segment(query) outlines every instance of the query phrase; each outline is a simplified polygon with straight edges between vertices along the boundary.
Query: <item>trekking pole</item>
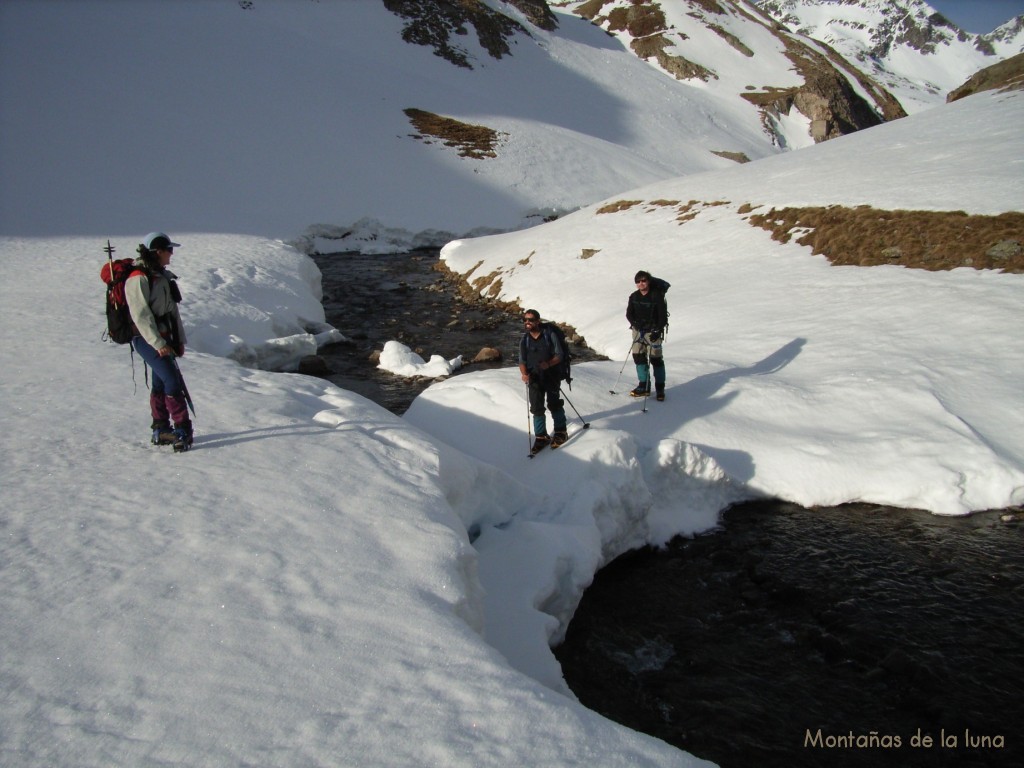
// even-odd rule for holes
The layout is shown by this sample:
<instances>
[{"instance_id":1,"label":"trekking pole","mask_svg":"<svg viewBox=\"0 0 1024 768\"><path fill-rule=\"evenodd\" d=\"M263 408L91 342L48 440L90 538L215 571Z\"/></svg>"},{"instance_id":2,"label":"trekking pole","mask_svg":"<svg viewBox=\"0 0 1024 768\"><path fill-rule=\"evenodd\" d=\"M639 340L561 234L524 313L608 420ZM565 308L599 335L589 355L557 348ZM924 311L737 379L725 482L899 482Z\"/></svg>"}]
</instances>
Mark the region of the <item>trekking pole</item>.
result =
<instances>
[{"instance_id":1,"label":"trekking pole","mask_svg":"<svg viewBox=\"0 0 1024 768\"><path fill-rule=\"evenodd\" d=\"M564 399L568 402L582 423L584 429L590 428L590 423L585 420L576 408L570 399L565 395L564 390L560 389L560 393Z\"/></svg>"},{"instance_id":2,"label":"trekking pole","mask_svg":"<svg viewBox=\"0 0 1024 768\"><path fill-rule=\"evenodd\" d=\"M532 433L530 408L529 385L528 381L524 383L526 390L526 407L527 429L528 454L532 452L532 444L531 439Z\"/></svg>"},{"instance_id":3,"label":"trekking pole","mask_svg":"<svg viewBox=\"0 0 1024 768\"><path fill-rule=\"evenodd\" d=\"M648 339L643 338L641 333L642 342L644 346L644 353L647 372L646 387L642 400L642 413L647 413L646 406L650 391L653 373L651 366L650 359L651 347Z\"/></svg>"},{"instance_id":4,"label":"trekking pole","mask_svg":"<svg viewBox=\"0 0 1024 768\"><path fill-rule=\"evenodd\" d=\"M171 355L171 361L175 368L178 374L179 380L181 382L183 395L189 408L192 412L194 417L196 414L193 402L189 393L179 366L177 362L177 355Z\"/></svg>"},{"instance_id":5,"label":"trekking pole","mask_svg":"<svg viewBox=\"0 0 1024 768\"><path fill-rule=\"evenodd\" d=\"M629 360L631 354L632 346L636 343L637 337L634 337L629 349L628 348L627 353L619 372L613 388L608 393L615 395L620 393L616 391L622 374Z\"/></svg>"}]
</instances>

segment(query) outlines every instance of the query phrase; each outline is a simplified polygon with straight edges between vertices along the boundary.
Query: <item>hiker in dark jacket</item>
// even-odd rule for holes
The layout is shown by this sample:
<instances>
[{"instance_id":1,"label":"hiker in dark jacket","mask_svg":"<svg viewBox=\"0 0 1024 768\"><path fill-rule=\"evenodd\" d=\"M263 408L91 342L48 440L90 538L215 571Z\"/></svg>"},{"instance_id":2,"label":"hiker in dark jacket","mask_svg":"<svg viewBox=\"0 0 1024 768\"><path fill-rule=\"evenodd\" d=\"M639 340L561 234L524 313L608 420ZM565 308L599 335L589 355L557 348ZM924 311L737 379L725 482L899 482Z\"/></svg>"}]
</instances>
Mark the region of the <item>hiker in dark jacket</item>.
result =
<instances>
[{"instance_id":1,"label":"hiker in dark jacket","mask_svg":"<svg viewBox=\"0 0 1024 768\"><path fill-rule=\"evenodd\" d=\"M193 442L193 427L189 418L185 384L174 358L184 356L186 338L178 307L181 297L174 274L167 269L177 243L172 242L165 233L150 233L138 248L139 257L125 285L125 293L135 332L131 344L153 372L150 397L152 440L153 444L173 444L177 450L187 450Z\"/></svg>"},{"instance_id":2,"label":"hiker in dark jacket","mask_svg":"<svg viewBox=\"0 0 1024 768\"><path fill-rule=\"evenodd\" d=\"M522 379L528 386L530 411L533 415L533 428L535 439L532 449L533 454L550 444L556 448L567 440L567 424L563 401L560 397L560 385L561 379L558 367L565 355L556 334L544 331L539 312L529 309L524 314L525 331L520 344L519 367ZM553 420L554 431L552 435L548 434L544 407L545 399Z\"/></svg>"},{"instance_id":3,"label":"hiker in dark jacket","mask_svg":"<svg viewBox=\"0 0 1024 768\"><path fill-rule=\"evenodd\" d=\"M634 281L637 288L629 297L626 314L633 336L631 351L637 372L638 384L630 393L632 397L647 397L650 393L650 374L653 370L657 401L663 401L665 388L665 369L662 346L668 319L668 311L664 293L653 289L651 274L643 270L636 273Z\"/></svg>"}]
</instances>

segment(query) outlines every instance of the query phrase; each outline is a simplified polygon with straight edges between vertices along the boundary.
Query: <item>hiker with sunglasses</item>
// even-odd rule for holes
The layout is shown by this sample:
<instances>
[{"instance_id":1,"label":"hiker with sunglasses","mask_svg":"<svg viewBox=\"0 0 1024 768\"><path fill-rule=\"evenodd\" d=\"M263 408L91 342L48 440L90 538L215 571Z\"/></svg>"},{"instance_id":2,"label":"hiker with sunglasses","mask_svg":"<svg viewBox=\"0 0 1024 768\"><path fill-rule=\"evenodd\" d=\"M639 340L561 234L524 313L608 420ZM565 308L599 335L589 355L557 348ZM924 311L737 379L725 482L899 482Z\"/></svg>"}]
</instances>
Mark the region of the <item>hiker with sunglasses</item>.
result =
<instances>
[{"instance_id":1,"label":"hiker with sunglasses","mask_svg":"<svg viewBox=\"0 0 1024 768\"><path fill-rule=\"evenodd\" d=\"M665 368L662 346L668 319L668 312L664 292L659 289L649 272L642 270L636 273L634 280L637 289L629 296L626 314L633 336L631 351L637 372L638 384L629 394L633 397L647 397L651 390L651 373L653 373L657 401L663 401L665 397Z\"/></svg>"},{"instance_id":2,"label":"hiker with sunglasses","mask_svg":"<svg viewBox=\"0 0 1024 768\"><path fill-rule=\"evenodd\" d=\"M130 344L151 369L152 379L150 396L152 444L173 446L176 451L189 450L193 441L193 428L188 412L187 388L174 358L184 356L186 338L178 307L181 297L174 274L167 269L177 245L164 233L156 232L148 235L138 247L139 256L125 285L125 295L135 331Z\"/></svg>"},{"instance_id":3,"label":"hiker with sunglasses","mask_svg":"<svg viewBox=\"0 0 1024 768\"><path fill-rule=\"evenodd\" d=\"M520 343L519 368L522 380L528 385L529 410L532 415L535 439L530 454L535 454L549 445L557 448L568 439L564 402L560 396L561 374L558 366L565 358L566 354L557 335L548 331L536 310L528 309L524 314L523 319L525 331ZM552 434L548 434L544 407L545 401L552 416L554 430Z\"/></svg>"}]
</instances>

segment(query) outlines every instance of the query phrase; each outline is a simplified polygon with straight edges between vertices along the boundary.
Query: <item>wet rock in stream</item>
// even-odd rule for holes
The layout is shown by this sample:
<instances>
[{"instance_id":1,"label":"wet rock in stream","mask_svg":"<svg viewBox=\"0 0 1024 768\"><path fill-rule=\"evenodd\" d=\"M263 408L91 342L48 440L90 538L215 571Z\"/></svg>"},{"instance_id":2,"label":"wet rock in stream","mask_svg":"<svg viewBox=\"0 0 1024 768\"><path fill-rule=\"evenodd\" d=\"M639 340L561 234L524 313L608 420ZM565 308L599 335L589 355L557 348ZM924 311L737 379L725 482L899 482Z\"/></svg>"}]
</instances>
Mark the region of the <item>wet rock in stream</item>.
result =
<instances>
[{"instance_id":1,"label":"wet rock in stream","mask_svg":"<svg viewBox=\"0 0 1024 768\"><path fill-rule=\"evenodd\" d=\"M437 249L425 249L406 253L379 255L343 253L312 256L322 272L323 303L327 322L343 333L351 342L322 348L319 355L328 371L315 373L346 389L361 394L397 414L403 414L414 398L434 380L405 378L378 369L374 357L390 339L399 341L426 359L435 354L450 360L461 355L466 370L517 365L518 343L523 331L520 307L481 300L464 289L459 279L442 268ZM578 339L571 339L574 360L606 359L590 350ZM476 359L486 349L495 351Z\"/></svg>"}]
</instances>

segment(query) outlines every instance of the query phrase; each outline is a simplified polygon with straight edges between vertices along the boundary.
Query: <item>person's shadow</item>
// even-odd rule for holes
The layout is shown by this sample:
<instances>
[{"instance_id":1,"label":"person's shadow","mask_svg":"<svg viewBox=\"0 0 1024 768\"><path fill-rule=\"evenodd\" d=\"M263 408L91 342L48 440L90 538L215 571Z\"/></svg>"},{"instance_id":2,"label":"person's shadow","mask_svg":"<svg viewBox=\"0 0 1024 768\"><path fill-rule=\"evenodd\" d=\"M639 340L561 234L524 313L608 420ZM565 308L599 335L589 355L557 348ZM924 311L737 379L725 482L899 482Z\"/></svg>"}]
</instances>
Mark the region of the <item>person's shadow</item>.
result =
<instances>
[{"instance_id":1,"label":"person's shadow","mask_svg":"<svg viewBox=\"0 0 1024 768\"><path fill-rule=\"evenodd\" d=\"M756 363L749 366L731 368L700 376L686 383L673 388L673 398L680 398L686 405L686 420L689 421L709 415L721 409L741 393L734 391L720 397L716 394L727 382L738 377L766 375L779 371L799 355L807 340L798 337Z\"/></svg>"}]
</instances>

